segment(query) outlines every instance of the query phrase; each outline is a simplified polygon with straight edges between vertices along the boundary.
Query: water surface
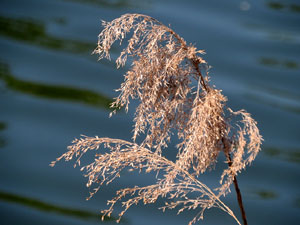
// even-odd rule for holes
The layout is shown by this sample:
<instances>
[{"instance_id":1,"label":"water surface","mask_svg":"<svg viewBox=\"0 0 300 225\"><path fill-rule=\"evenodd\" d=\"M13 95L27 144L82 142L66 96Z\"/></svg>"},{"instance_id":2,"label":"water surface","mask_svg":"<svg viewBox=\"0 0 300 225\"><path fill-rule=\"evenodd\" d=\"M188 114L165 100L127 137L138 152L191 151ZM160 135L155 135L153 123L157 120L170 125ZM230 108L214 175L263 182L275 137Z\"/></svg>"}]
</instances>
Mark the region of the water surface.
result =
<instances>
[{"instance_id":1,"label":"water surface","mask_svg":"<svg viewBox=\"0 0 300 225\"><path fill-rule=\"evenodd\" d=\"M110 119L108 105L116 95L114 91L122 81L125 69L116 70L113 62L97 60L91 53L96 46L97 36L101 29L101 19L109 21L125 13L145 13L170 26L189 42L206 51L205 59L212 67L210 74L213 82L229 99L229 106L235 110L243 108L250 112L256 120L265 140L262 151L252 165L238 177L250 225L281 224L297 224L300 220L300 88L300 1L244 1L152 0L139 1L135 0L42 0L2 0L0 4L0 146L0 207L1 225L28 224L116 224L111 220L100 221L100 210L106 208L106 201L114 195L115 190L129 185L144 184L153 178L142 175L126 175L110 186L104 187L91 201L84 201L90 191L85 187L85 180L78 169L73 169L72 163L60 163L53 169L48 164L64 152L72 140L82 134L104 136L129 140L131 135L133 108L126 114L122 111ZM139 205L129 210L121 223L135 225L186 224L197 212L193 211L177 216L175 211L162 212L158 210L159 204L145 206ZM234 224L234 220L218 209L207 210L204 220L198 224ZM234 192L223 199L239 217L239 211ZM211 186L218 186L218 171L204 177L206 183ZM117 45L113 50L113 55L119 54Z\"/></svg>"}]
</instances>

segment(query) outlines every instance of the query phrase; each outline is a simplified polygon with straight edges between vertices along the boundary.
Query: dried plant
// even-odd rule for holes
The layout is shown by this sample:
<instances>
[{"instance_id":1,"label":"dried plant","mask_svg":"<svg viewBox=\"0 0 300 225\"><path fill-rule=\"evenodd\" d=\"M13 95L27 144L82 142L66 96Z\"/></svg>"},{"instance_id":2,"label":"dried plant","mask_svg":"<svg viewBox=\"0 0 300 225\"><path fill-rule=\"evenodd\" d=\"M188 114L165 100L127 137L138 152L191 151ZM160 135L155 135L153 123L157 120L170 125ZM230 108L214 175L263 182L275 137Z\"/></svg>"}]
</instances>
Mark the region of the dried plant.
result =
<instances>
[{"instance_id":1,"label":"dried plant","mask_svg":"<svg viewBox=\"0 0 300 225\"><path fill-rule=\"evenodd\" d=\"M226 97L222 95L221 91L209 84L208 65L201 56L205 51L196 49L193 45L189 45L176 33L170 28L149 16L138 14L126 14L110 22L103 22L104 29L99 35L98 45L94 52L100 55L99 59L106 58L110 59L110 49L114 42L124 40L129 41L116 61L118 67L124 66L129 56L133 61L130 69L125 75L125 81L118 90L120 94L115 100L111 107L118 108L124 107L127 112L130 99L138 99L139 103L135 115L132 142L117 139L93 137L84 137L74 140L72 145L68 147L69 151L50 164L53 165L63 158L68 161L75 157L77 158L75 165L80 165L80 159L89 150L96 150L102 145L110 150L95 155L95 161L81 168L88 178L87 187L95 186L90 196L97 192L101 185L111 183L125 169L157 173L157 180L155 184L143 187L133 187L119 190L114 198L107 203L111 206L103 211L104 215L111 215L117 202L122 202L123 210L120 214L120 218L133 204L144 203L154 203L160 196L168 199L162 210L177 208L179 213L185 210L199 209L198 214L188 223L191 224L203 218L203 211L212 207L217 207L223 210L233 217L239 225L240 223L233 213L220 199L221 195L226 195L230 190L230 185L234 182L243 216L244 225L247 223L236 178L239 172L254 160L260 149L262 139L255 122L248 113L243 110L235 112L226 106ZM215 165L220 153L224 153L227 159L228 169L224 170L220 178L220 187L213 191L199 180L201 174ZM162 156L162 152L168 145L172 136L177 134L179 140L177 157L175 163ZM138 135L143 139L140 144L136 142Z\"/></svg>"}]
</instances>

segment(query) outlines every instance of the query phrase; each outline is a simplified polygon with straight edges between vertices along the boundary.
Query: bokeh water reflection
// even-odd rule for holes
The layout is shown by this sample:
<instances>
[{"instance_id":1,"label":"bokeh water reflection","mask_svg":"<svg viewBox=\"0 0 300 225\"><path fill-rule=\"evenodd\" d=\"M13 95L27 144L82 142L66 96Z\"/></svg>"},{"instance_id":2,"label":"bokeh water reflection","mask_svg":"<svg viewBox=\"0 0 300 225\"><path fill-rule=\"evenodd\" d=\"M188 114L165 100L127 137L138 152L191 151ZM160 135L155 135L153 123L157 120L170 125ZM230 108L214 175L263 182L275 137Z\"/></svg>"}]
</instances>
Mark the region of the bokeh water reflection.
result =
<instances>
[{"instance_id":1,"label":"bokeh water reflection","mask_svg":"<svg viewBox=\"0 0 300 225\"><path fill-rule=\"evenodd\" d=\"M116 71L114 62L104 61L97 62L97 57L90 55L96 45L98 34L101 28L101 19L109 21L125 13L136 12L150 15L170 26L188 41L207 52L205 58L212 67L210 71L213 83L228 97L230 107L236 110L244 107L257 120L265 141L262 150L254 164L239 176L239 180L250 224L297 224L300 220L300 88L300 1L256 1L234 0L230 1L166 0L42 0L1 0L0 5L0 149L0 207L1 225L26 224L115 224L110 220L101 221L99 210L106 208L106 200L112 197L115 191L124 186L149 183L149 176L126 175L109 187L104 187L91 201L84 201L88 194L83 176L69 163L59 163L54 169L48 166L51 161L64 152L73 138L81 134L105 136L130 140L133 110L126 114L122 111L110 119L108 105L116 95L114 91L122 81L125 68ZM130 209L122 223L135 225L170 224L187 224L196 212L190 212L177 216L175 211L159 212L158 205L140 206ZM205 214L205 219L198 224L235 224L231 218L218 210L212 209ZM215 172L203 177L205 183L213 187L217 185L219 173ZM234 192L223 200L239 215ZM113 50L113 58L121 50L117 44Z\"/></svg>"}]
</instances>

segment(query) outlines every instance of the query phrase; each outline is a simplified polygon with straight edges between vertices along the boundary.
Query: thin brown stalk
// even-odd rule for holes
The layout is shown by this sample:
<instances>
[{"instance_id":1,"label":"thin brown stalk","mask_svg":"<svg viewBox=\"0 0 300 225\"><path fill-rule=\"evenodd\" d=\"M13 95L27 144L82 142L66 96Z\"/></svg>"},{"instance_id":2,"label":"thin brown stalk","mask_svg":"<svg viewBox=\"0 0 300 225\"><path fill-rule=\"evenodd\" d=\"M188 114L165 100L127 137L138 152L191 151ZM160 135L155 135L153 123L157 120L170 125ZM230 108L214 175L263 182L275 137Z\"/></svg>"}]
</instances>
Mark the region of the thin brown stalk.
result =
<instances>
[{"instance_id":1,"label":"thin brown stalk","mask_svg":"<svg viewBox=\"0 0 300 225\"><path fill-rule=\"evenodd\" d=\"M243 222L243 225L247 225L248 224L247 221L246 213L244 207L243 203L242 196L238 183L237 178L235 175L233 181L237 197L237 199L241 213L242 218ZM232 166L232 162L230 154L226 154L228 161L228 166L230 167Z\"/></svg>"},{"instance_id":2,"label":"thin brown stalk","mask_svg":"<svg viewBox=\"0 0 300 225\"><path fill-rule=\"evenodd\" d=\"M245 225L249 224L247 222L246 214L243 203L242 199L242 195L239 187L236 175L233 175L233 181L237 197L237 199L241 213L242 218L243 220L243 224ZM230 147L229 142L227 139L223 137L222 140L222 142L224 146L225 152L224 150L227 160L227 161L229 168L232 167L232 161L229 151L230 153Z\"/></svg>"}]
</instances>

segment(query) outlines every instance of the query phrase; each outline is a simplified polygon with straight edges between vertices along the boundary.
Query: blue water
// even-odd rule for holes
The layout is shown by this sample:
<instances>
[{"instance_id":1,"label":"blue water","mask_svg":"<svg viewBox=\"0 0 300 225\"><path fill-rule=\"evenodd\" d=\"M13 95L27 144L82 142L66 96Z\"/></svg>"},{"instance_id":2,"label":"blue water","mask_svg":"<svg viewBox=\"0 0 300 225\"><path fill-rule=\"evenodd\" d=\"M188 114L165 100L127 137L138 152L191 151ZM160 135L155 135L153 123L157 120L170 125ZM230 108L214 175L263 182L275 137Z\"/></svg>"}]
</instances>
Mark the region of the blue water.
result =
<instances>
[{"instance_id":1,"label":"blue water","mask_svg":"<svg viewBox=\"0 0 300 225\"><path fill-rule=\"evenodd\" d=\"M235 110L243 108L250 112L257 121L264 139L262 151L252 165L238 177L244 201L249 224L254 225L300 224L300 218L300 49L300 1L247 1L149 0L145 1L131 0L26 0L1 0L0 5L0 192L0 225L32 224L62 224L66 225L101 224L116 224L112 221L101 222L99 212L106 207L106 200L112 198L117 189L131 185L147 183L151 177L142 175L125 175L118 181L102 189L89 201L85 200L89 191L85 186L85 179L77 168L73 169L73 163L59 163L54 169L48 166L50 162L63 153L72 140L82 134L104 136L130 140L134 108L127 114L121 112L110 119L107 105L116 94L113 90L119 87L125 69L116 70L114 64L104 60L97 63L97 57L91 55L101 28L101 19L109 21L125 13L135 12L147 14L168 25L189 42L206 51L205 59L212 67L210 74L213 82L229 99L229 106ZM176 211L161 212L157 209L162 201L157 204L133 207L125 214L123 224L142 225L187 224L198 211L190 211L176 217ZM235 224L234 220L219 210L213 209L207 211L201 224ZM234 191L222 200L240 217ZM217 185L219 173L215 172L204 177L208 185ZM116 47L113 54L119 53ZM117 216L118 208L113 216Z\"/></svg>"}]
</instances>

